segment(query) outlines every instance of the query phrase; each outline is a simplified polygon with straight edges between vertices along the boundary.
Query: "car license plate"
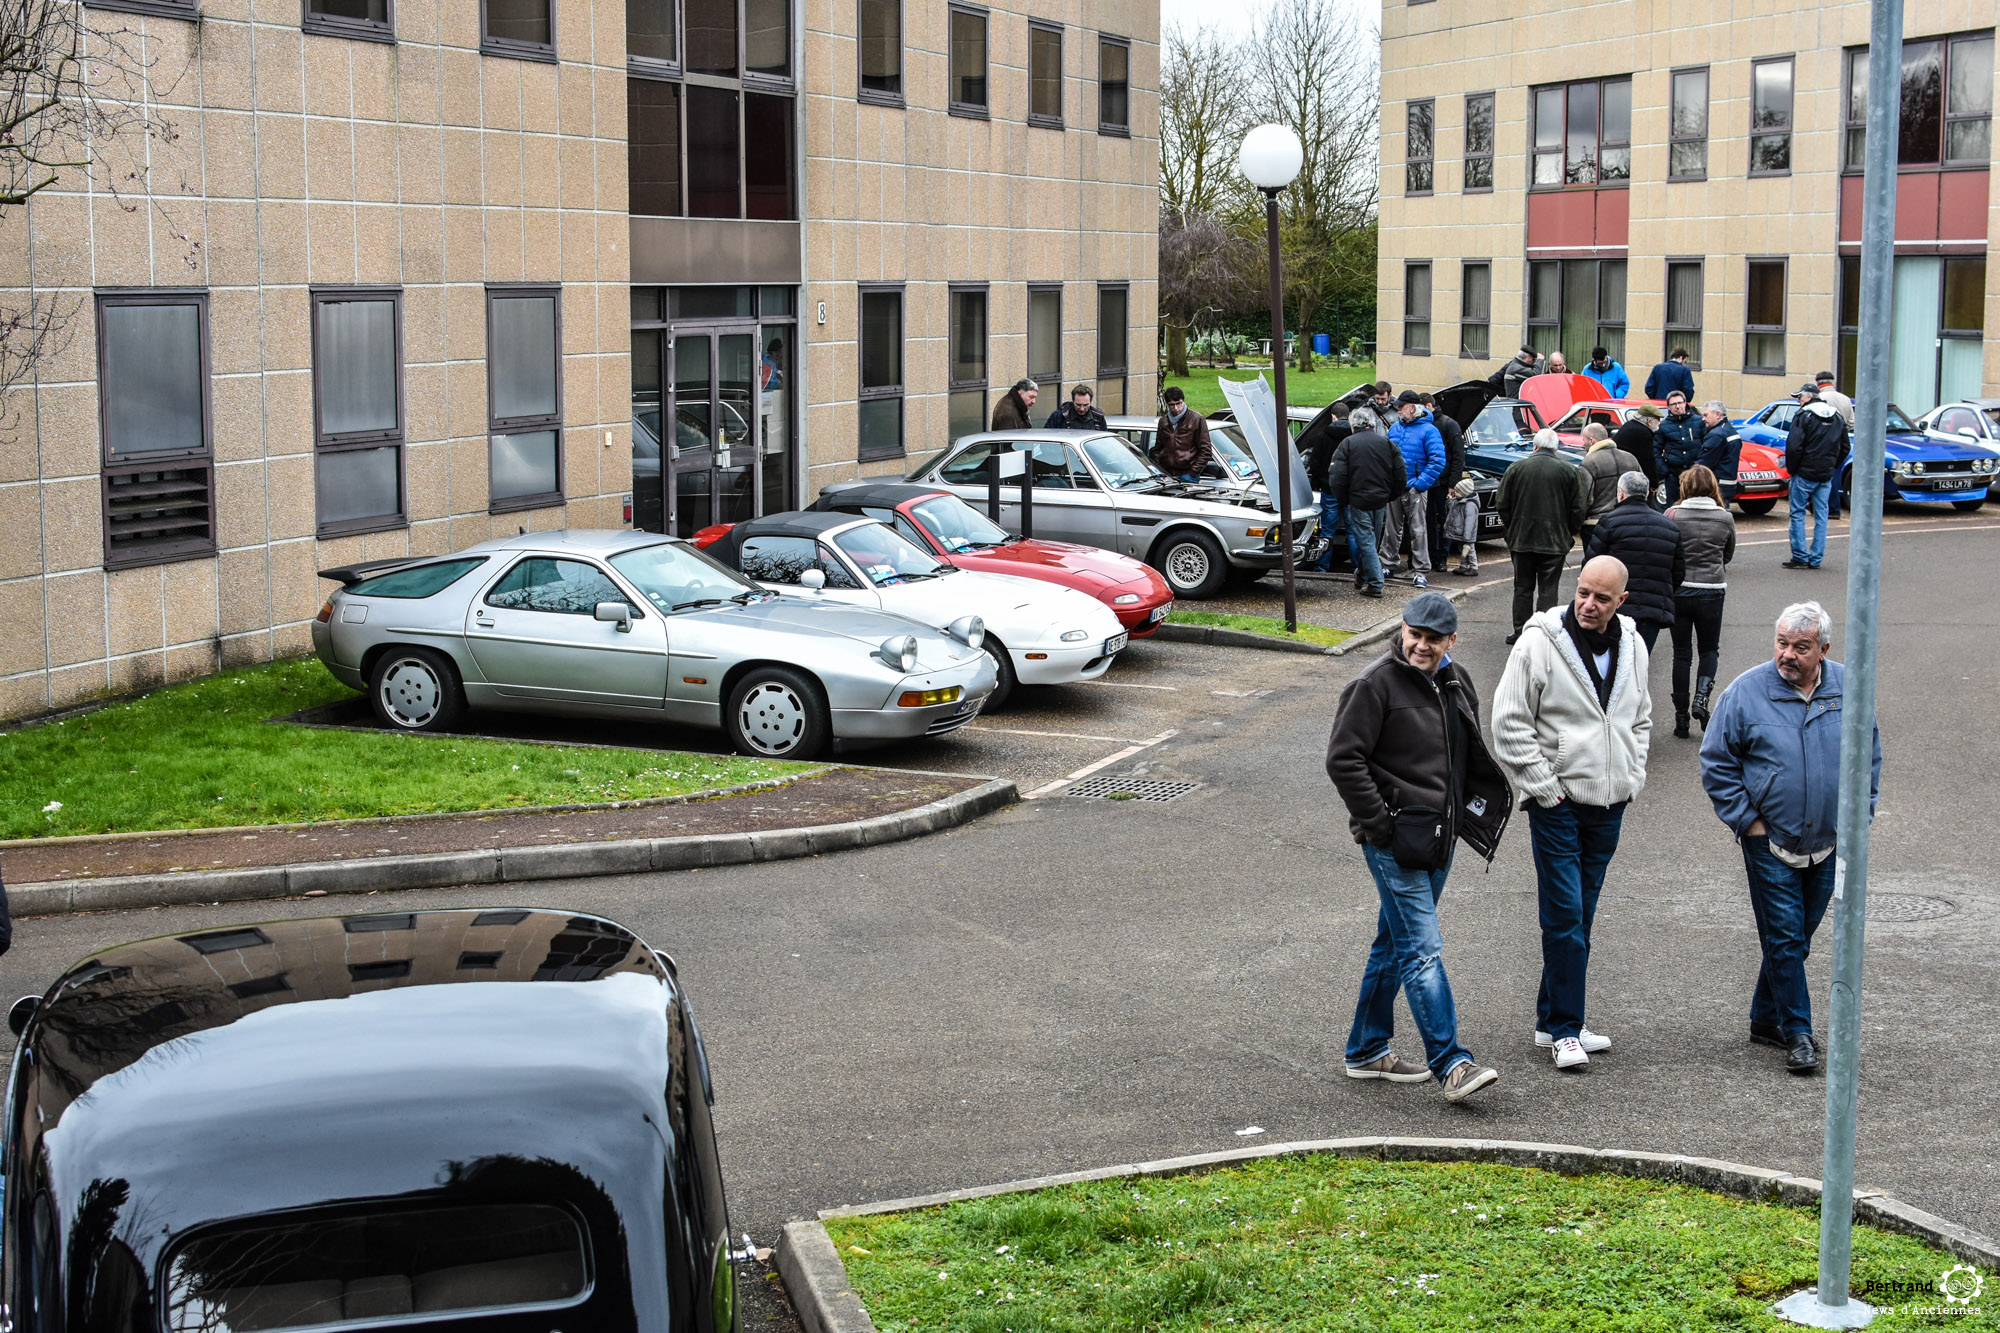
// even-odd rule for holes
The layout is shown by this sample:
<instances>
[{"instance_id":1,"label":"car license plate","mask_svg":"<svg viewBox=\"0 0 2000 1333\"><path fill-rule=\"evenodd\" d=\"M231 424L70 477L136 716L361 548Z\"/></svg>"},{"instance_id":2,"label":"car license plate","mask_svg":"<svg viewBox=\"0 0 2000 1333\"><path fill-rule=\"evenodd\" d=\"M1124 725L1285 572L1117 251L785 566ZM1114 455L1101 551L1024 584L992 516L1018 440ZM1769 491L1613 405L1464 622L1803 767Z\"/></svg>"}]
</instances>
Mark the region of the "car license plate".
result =
<instances>
[{"instance_id":1,"label":"car license plate","mask_svg":"<svg viewBox=\"0 0 2000 1333\"><path fill-rule=\"evenodd\" d=\"M1103 645L1102 653L1107 656L1115 653L1123 649L1129 641L1129 635L1125 633L1120 633L1106 640Z\"/></svg>"},{"instance_id":2,"label":"car license plate","mask_svg":"<svg viewBox=\"0 0 2000 1333\"><path fill-rule=\"evenodd\" d=\"M1981 480L1969 477L1948 477L1919 479L1914 483L1913 489L1929 489L1941 491L1972 489L1984 483Z\"/></svg>"},{"instance_id":3,"label":"car license plate","mask_svg":"<svg viewBox=\"0 0 2000 1333\"><path fill-rule=\"evenodd\" d=\"M954 716L960 716L977 711L982 701L978 699L968 697L962 701Z\"/></svg>"},{"instance_id":4,"label":"car license plate","mask_svg":"<svg viewBox=\"0 0 2000 1333\"><path fill-rule=\"evenodd\" d=\"M1153 609L1149 614L1149 622L1158 622L1164 620L1170 612L1172 604L1167 603Z\"/></svg>"},{"instance_id":5,"label":"car license plate","mask_svg":"<svg viewBox=\"0 0 2000 1333\"><path fill-rule=\"evenodd\" d=\"M1767 471L1747 471L1740 473L1737 479L1740 482L1768 482L1776 479L1776 473Z\"/></svg>"}]
</instances>

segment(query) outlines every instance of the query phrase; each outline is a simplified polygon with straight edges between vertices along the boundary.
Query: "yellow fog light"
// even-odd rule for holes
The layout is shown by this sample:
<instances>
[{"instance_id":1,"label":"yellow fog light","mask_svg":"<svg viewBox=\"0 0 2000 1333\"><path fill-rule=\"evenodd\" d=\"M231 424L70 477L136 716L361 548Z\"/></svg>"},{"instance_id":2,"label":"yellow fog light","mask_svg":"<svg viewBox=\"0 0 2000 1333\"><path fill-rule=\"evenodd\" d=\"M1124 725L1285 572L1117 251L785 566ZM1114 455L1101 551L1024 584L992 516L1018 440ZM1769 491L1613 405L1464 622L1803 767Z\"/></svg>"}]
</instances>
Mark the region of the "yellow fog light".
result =
<instances>
[{"instance_id":1,"label":"yellow fog light","mask_svg":"<svg viewBox=\"0 0 2000 1333\"><path fill-rule=\"evenodd\" d=\"M933 706L955 702L961 698L963 691L961 687L954 686L945 688L923 691L907 691L902 693L898 700L898 706L908 708Z\"/></svg>"}]
</instances>

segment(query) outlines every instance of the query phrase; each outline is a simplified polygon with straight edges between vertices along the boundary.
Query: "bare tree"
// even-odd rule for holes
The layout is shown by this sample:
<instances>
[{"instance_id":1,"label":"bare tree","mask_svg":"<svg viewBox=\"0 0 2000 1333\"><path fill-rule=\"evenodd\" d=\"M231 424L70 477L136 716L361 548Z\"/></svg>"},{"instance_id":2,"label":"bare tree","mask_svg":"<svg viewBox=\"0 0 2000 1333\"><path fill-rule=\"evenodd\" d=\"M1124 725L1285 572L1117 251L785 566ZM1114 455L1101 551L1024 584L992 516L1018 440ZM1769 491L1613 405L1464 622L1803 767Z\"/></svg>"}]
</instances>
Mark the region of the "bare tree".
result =
<instances>
[{"instance_id":1,"label":"bare tree","mask_svg":"<svg viewBox=\"0 0 2000 1333\"><path fill-rule=\"evenodd\" d=\"M174 124L159 114L157 103L171 94L184 69L161 81L135 26L99 26L76 0L0 0L0 226L25 226L22 210L34 196L70 178L87 177L128 212L156 204L147 178L148 142L176 139ZM27 291L0 300L0 393L28 379L38 362L66 346L81 300ZM189 266L196 269L199 244L170 225L169 230L185 244Z\"/></svg>"},{"instance_id":2,"label":"bare tree","mask_svg":"<svg viewBox=\"0 0 2000 1333\"><path fill-rule=\"evenodd\" d=\"M1254 246L1239 229L1233 229L1212 215L1201 214L1182 218L1162 218L1160 227L1159 294L1162 327L1166 335L1168 373L1186 378L1189 373L1187 361L1188 331L1204 311L1228 312L1251 304L1263 266Z\"/></svg>"},{"instance_id":3,"label":"bare tree","mask_svg":"<svg viewBox=\"0 0 2000 1333\"><path fill-rule=\"evenodd\" d=\"M1254 92L1248 60L1241 46L1204 27L1189 31L1175 24L1164 33L1161 82L1160 273L1160 321L1165 340L1168 373L1187 376L1187 337L1193 322L1205 309L1231 309L1251 294L1258 261L1242 230L1225 225L1224 215L1240 202L1233 159L1248 122Z\"/></svg>"},{"instance_id":4,"label":"bare tree","mask_svg":"<svg viewBox=\"0 0 2000 1333\"><path fill-rule=\"evenodd\" d=\"M1298 369L1312 369L1310 330L1337 294L1375 286L1374 233L1378 196L1379 36L1371 20L1330 0L1278 0L1255 27L1252 42L1258 118L1291 127L1304 147L1304 164L1296 181L1279 196L1281 249L1285 294L1298 322Z\"/></svg>"}]
</instances>

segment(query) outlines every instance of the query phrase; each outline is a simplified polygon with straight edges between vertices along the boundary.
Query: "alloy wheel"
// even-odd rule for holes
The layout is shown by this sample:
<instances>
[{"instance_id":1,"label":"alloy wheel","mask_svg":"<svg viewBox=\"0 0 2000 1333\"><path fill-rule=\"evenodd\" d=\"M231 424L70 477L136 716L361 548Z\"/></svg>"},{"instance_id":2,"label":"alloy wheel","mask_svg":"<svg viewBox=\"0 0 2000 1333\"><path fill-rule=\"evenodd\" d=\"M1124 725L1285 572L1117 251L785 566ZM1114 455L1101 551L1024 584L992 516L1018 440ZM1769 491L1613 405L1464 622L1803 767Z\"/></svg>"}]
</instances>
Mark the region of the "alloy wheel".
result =
<instances>
[{"instance_id":1,"label":"alloy wheel","mask_svg":"<svg viewBox=\"0 0 2000 1333\"><path fill-rule=\"evenodd\" d=\"M418 730L435 719L443 703L444 693L443 685L430 665L419 659L411 658L398 661L384 674L378 687L383 708L398 725Z\"/></svg>"},{"instance_id":2,"label":"alloy wheel","mask_svg":"<svg viewBox=\"0 0 2000 1333\"><path fill-rule=\"evenodd\" d=\"M791 753L802 743L809 721L809 712L806 703L794 689L779 681L764 681L752 688L742 699L738 717L740 731L745 741L760 754L773 757Z\"/></svg>"},{"instance_id":3,"label":"alloy wheel","mask_svg":"<svg viewBox=\"0 0 2000 1333\"><path fill-rule=\"evenodd\" d=\"M1199 545L1191 542L1176 545L1168 553L1165 563L1167 576L1178 592L1201 587L1210 574L1210 563L1208 555Z\"/></svg>"}]
</instances>

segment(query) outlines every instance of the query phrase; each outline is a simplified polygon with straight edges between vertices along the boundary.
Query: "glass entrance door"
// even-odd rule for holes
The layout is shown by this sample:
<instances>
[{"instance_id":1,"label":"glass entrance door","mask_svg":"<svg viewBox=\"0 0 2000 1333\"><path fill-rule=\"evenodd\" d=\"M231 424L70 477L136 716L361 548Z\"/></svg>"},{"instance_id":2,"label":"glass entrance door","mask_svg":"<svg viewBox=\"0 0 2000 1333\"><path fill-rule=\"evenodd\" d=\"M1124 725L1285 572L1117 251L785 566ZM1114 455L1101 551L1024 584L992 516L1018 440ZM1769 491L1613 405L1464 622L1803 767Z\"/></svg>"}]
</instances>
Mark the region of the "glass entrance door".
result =
<instances>
[{"instance_id":1,"label":"glass entrance door","mask_svg":"<svg viewBox=\"0 0 2000 1333\"><path fill-rule=\"evenodd\" d=\"M667 470L666 506L676 535L689 536L710 524L739 522L755 516L760 462L755 435L755 383L757 360L755 332L676 326L671 341L671 408L677 447Z\"/></svg>"}]
</instances>

